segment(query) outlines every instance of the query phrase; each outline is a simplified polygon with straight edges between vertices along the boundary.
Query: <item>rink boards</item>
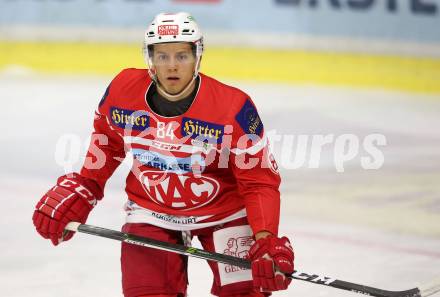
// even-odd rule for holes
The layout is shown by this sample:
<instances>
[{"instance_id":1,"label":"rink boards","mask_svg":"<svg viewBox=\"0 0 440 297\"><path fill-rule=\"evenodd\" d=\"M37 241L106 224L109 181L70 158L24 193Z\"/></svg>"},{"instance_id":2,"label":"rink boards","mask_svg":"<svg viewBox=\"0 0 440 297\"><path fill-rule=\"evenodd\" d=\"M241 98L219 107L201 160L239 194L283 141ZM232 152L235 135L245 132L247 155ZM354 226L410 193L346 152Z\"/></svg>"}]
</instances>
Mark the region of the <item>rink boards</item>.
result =
<instances>
[{"instance_id":1,"label":"rink boards","mask_svg":"<svg viewBox=\"0 0 440 297\"><path fill-rule=\"evenodd\" d=\"M266 82L278 82L298 85L317 84L363 88L376 88L430 94L440 94L440 59L436 57L408 55L395 55L380 53L350 53L342 48L337 50L277 49L258 49L241 46L211 46L208 42L203 59L202 72L225 79ZM139 43L77 42L30 42L0 41L0 71L12 72L22 70L40 73L53 74L61 73L82 75L93 74L114 76L124 67L146 68L142 55L141 34L139 34Z\"/></svg>"}]
</instances>

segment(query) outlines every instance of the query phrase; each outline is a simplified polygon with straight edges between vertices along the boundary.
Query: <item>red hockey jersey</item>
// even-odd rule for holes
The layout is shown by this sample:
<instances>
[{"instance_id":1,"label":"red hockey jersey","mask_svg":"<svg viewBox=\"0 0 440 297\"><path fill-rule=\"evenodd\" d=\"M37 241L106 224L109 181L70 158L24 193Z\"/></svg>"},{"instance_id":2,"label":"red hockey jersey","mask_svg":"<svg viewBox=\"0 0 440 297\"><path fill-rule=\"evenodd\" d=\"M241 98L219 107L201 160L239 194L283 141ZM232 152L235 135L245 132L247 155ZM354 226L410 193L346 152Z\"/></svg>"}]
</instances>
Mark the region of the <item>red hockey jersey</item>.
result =
<instances>
[{"instance_id":1,"label":"red hockey jersey","mask_svg":"<svg viewBox=\"0 0 440 297\"><path fill-rule=\"evenodd\" d=\"M107 89L95 114L94 127L91 144L81 174L95 180L103 187L108 179L128 153L133 155L132 168L126 180L126 191L129 201L126 205L128 222L144 222L176 230L190 230L210 226L246 216L254 232L265 230L277 234L279 217L279 190L280 178L275 161L269 150L262 122L250 97L240 90L221 83L203 74L199 75L200 81L196 96L192 104L184 114L173 117L166 117L156 114L148 105L146 95L153 82L145 69L126 69L116 76Z\"/></svg>"}]
</instances>

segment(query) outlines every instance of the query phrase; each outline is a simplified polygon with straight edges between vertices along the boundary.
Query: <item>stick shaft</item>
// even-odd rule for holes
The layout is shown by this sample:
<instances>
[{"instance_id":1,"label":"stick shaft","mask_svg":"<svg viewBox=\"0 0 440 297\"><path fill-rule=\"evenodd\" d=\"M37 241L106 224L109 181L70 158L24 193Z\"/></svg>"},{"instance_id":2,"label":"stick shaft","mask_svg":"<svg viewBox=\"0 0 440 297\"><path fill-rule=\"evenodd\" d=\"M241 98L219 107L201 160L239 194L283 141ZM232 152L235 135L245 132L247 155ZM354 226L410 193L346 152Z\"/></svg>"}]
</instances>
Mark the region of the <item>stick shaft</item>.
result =
<instances>
[{"instance_id":1,"label":"stick shaft","mask_svg":"<svg viewBox=\"0 0 440 297\"><path fill-rule=\"evenodd\" d=\"M131 244L177 253L184 255L235 266L250 270L251 264L248 260L195 248L176 244L173 244L135 235L117 231L89 225L72 222L67 225L66 230L84 233L101 237L112 239ZM425 297L431 295L440 290L440 285L437 283L433 284L428 288L424 288L423 295L418 287L404 291L390 291L349 282L315 274L310 274L295 270L293 274L285 276L291 278L340 289L371 296L382 297Z\"/></svg>"}]
</instances>

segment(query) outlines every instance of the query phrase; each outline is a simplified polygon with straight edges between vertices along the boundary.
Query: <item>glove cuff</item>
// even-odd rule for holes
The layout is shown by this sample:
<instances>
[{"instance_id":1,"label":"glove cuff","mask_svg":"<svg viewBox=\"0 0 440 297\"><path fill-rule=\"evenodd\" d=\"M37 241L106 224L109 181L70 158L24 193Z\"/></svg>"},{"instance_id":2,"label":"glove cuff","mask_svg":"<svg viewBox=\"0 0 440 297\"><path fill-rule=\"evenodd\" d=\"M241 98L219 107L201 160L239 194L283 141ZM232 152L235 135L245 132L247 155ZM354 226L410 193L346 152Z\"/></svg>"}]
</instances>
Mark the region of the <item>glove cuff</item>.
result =
<instances>
[{"instance_id":1,"label":"glove cuff","mask_svg":"<svg viewBox=\"0 0 440 297\"><path fill-rule=\"evenodd\" d=\"M77 193L81 197L85 199L93 206L97 205L97 201L103 199L103 191L99 185L93 180L89 178L84 177L77 173L73 172L74 173L69 173L58 178L57 183L58 186L65 188L71 191Z\"/></svg>"}]
</instances>

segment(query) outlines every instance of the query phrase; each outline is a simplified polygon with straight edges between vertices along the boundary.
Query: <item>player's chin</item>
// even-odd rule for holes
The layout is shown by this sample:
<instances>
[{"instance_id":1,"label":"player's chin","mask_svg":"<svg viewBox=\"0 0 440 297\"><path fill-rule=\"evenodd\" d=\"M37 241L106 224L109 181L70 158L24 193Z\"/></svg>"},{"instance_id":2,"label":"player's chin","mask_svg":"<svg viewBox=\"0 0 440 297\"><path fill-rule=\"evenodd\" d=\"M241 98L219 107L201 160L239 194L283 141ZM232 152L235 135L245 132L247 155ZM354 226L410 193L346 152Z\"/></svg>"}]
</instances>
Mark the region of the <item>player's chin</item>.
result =
<instances>
[{"instance_id":1,"label":"player's chin","mask_svg":"<svg viewBox=\"0 0 440 297\"><path fill-rule=\"evenodd\" d=\"M179 94L184 88L184 86L176 85L172 85L168 86L167 90L166 90L169 94L174 95Z\"/></svg>"},{"instance_id":2,"label":"player's chin","mask_svg":"<svg viewBox=\"0 0 440 297\"><path fill-rule=\"evenodd\" d=\"M165 88L165 90L168 94L173 95L175 95L179 93L179 90L175 88L172 88L169 87Z\"/></svg>"}]
</instances>

